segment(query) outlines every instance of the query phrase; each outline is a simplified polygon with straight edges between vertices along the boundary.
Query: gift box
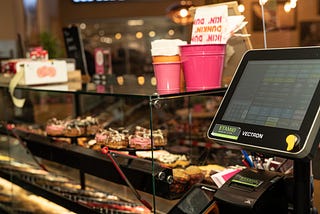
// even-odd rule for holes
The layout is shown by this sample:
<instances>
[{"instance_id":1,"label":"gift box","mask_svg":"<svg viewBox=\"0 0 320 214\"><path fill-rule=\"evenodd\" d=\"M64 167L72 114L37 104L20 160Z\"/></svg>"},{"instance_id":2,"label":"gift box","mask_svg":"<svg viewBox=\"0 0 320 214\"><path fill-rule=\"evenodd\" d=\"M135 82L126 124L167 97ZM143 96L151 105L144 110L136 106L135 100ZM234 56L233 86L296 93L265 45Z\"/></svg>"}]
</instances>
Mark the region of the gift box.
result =
<instances>
[{"instance_id":1,"label":"gift box","mask_svg":"<svg viewBox=\"0 0 320 214\"><path fill-rule=\"evenodd\" d=\"M67 68L67 64L65 60L39 60L34 61L30 60L20 60L15 63L15 69L16 73L15 75L19 77L17 81L19 85L38 85L54 83L60 83L68 81Z\"/></svg>"}]
</instances>

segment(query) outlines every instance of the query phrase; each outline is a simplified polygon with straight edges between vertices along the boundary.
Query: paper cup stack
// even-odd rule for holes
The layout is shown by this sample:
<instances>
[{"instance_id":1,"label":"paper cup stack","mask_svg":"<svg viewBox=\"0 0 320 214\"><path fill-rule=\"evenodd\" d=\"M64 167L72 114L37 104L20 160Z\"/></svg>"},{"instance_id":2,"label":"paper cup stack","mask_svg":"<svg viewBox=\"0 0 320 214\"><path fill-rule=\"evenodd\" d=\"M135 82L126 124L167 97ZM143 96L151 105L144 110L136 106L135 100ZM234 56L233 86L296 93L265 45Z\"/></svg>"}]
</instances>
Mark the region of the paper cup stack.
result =
<instances>
[{"instance_id":1,"label":"paper cup stack","mask_svg":"<svg viewBox=\"0 0 320 214\"><path fill-rule=\"evenodd\" d=\"M179 46L188 44L187 42L176 39L162 39L151 42L151 52L153 63L154 71L157 83L157 92L160 94L171 94L180 92L181 84L181 67L180 54L180 50Z\"/></svg>"}]
</instances>

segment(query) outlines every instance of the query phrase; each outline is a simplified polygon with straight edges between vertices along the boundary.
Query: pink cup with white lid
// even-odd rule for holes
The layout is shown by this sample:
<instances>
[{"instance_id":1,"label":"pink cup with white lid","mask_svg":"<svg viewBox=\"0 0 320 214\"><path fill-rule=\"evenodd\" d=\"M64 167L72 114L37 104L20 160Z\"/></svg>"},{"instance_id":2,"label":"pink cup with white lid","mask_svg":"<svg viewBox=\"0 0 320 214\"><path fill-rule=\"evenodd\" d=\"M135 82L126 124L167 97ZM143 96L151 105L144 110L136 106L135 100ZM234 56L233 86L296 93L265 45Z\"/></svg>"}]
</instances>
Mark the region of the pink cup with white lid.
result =
<instances>
[{"instance_id":1,"label":"pink cup with white lid","mask_svg":"<svg viewBox=\"0 0 320 214\"><path fill-rule=\"evenodd\" d=\"M181 72L180 51L179 46L187 43L177 39L162 39L151 42L151 48L152 46L151 52L153 63L154 73L156 78L157 86L157 94L168 94L179 93L181 88Z\"/></svg>"},{"instance_id":2,"label":"pink cup with white lid","mask_svg":"<svg viewBox=\"0 0 320 214\"><path fill-rule=\"evenodd\" d=\"M180 73L181 69L181 65L180 61L176 62L165 62L153 63L154 70L157 84L157 90L158 94L168 94L179 93L180 91L180 87L181 77Z\"/></svg>"}]
</instances>

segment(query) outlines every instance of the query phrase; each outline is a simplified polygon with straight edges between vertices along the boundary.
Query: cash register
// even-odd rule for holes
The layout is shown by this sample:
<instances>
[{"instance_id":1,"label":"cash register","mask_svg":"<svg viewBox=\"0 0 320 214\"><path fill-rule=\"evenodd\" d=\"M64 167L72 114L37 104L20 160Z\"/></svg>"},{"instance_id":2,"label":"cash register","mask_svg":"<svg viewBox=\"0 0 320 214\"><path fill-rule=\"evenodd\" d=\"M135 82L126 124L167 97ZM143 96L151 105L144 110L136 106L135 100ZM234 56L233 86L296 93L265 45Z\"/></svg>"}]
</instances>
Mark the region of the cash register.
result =
<instances>
[{"instance_id":1,"label":"cash register","mask_svg":"<svg viewBox=\"0 0 320 214\"><path fill-rule=\"evenodd\" d=\"M238 146L246 151L274 156L292 160L293 164L293 185L289 188L293 189L293 204L292 213L302 214L318 212L312 206L312 196L310 162L319 144L320 108L320 47L302 47L300 48L287 48L250 50L244 54L231 83L215 116L208 130L208 138L222 144ZM285 189L286 184L281 173L251 168L247 168L232 177L222 186L216 190L211 202L217 205L220 214L237 213L288 213L288 199Z\"/></svg>"}]
</instances>

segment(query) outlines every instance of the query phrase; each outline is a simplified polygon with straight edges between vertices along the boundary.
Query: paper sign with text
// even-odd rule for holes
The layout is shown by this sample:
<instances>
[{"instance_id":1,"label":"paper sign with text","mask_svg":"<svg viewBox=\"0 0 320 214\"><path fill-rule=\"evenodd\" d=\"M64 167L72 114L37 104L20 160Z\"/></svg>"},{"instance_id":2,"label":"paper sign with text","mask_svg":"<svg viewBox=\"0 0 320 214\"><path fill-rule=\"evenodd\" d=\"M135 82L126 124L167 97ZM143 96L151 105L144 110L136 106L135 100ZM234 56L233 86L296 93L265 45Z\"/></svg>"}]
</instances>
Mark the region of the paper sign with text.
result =
<instances>
[{"instance_id":1,"label":"paper sign with text","mask_svg":"<svg viewBox=\"0 0 320 214\"><path fill-rule=\"evenodd\" d=\"M222 6L208 7L200 7L196 9L192 30L191 44L226 44L228 39L224 36L226 33L227 27L228 9L228 5L220 5Z\"/></svg>"}]
</instances>

